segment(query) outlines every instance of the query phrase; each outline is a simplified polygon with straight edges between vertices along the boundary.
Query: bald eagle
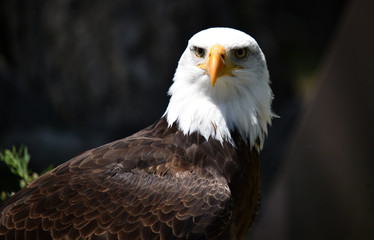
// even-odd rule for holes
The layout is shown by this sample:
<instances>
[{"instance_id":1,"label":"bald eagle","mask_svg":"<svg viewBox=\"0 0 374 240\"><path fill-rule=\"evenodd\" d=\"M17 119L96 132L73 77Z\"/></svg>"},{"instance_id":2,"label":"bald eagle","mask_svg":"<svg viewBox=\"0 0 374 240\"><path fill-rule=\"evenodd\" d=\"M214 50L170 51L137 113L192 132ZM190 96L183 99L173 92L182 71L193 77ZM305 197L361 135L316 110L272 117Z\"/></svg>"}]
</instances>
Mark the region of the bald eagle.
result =
<instances>
[{"instance_id":1,"label":"bald eagle","mask_svg":"<svg viewBox=\"0 0 374 240\"><path fill-rule=\"evenodd\" d=\"M2 204L0 208L0 239L144 239L241 239L253 221L258 211L260 183L259 154L273 116L271 109L272 95L267 66L264 55L255 40L243 32L228 28L211 28L197 33L189 40L188 45L181 57L169 93L170 101L164 115L152 125L130 136L85 152L66 162L38 178Z\"/></svg>"}]
</instances>

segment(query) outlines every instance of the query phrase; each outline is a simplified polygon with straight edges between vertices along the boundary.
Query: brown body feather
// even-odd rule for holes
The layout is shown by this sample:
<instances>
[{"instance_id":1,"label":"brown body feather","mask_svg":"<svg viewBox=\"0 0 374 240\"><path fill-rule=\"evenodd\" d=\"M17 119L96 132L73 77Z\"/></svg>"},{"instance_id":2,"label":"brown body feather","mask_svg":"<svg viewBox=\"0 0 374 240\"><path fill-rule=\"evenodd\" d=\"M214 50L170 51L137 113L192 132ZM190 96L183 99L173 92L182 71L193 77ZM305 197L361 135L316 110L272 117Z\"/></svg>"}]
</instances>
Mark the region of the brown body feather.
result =
<instances>
[{"instance_id":1,"label":"brown body feather","mask_svg":"<svg viewBox=\"0 0 374 240\"><path fill-rule=\"evenodd\" d=\"M227 142L221 142L211 139L207 140L196 132L186 137L175 125L168 127L166 121L163 117L160 121L133 135L86 152L57 167L39 178L13 196L0 206L0 239L157 239L241 239L253 221L258 209L259 193L259 154L242 140L238 134L232 133L236 147Z\"/></svg>"}]
</instances>

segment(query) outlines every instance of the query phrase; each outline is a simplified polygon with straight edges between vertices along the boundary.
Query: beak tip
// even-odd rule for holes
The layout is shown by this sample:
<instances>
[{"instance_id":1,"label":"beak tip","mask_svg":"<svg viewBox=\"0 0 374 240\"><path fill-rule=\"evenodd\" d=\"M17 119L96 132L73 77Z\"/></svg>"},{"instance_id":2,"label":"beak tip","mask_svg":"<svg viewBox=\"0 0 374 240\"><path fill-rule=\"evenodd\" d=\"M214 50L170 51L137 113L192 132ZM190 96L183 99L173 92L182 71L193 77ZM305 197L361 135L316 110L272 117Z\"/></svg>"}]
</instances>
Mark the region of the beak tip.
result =
<instances>
[{"instance_id":1,"label":"beak tip","mask_svg":"<svg viewBox=\"0 0 374 240\"><path fill-rule=\"evenodd\" d=\"M214 87L215 86L216 80L211 80L212 87Z\"/></svg>"}]
</instances>

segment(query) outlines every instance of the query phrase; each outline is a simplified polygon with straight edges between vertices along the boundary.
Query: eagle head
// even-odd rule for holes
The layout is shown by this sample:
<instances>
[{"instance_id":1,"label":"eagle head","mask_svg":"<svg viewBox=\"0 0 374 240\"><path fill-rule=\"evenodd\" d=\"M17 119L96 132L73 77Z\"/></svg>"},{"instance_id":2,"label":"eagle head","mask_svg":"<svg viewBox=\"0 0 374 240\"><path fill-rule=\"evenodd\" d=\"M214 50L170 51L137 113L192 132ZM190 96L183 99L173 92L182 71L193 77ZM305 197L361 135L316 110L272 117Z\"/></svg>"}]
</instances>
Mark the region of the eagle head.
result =
<instances>
[{"instance_id":1,"label":"eagle head","mask_svg":"<svg viewBox=\"0 0 374 240\"><path fill-rule=\"evenodd\" d=\"M172 84L169 90L170 102L164 115L167 119L169 126L176 122L180 130L187 135L197 131L207 139L212 138L221 142L227 141L235 145L231 135L233 131L237 131L241 136L243 140L258 148L262 147L264 138L267 133L267 125L271 124L271 119L274 115L271 110L271 104L273 96L270 86L269 75L264 54L255 40L247 34L241 31L229 28L210 28L197 33L189 41L186 49L180 58Z\"/></svg>"}]
</instances>

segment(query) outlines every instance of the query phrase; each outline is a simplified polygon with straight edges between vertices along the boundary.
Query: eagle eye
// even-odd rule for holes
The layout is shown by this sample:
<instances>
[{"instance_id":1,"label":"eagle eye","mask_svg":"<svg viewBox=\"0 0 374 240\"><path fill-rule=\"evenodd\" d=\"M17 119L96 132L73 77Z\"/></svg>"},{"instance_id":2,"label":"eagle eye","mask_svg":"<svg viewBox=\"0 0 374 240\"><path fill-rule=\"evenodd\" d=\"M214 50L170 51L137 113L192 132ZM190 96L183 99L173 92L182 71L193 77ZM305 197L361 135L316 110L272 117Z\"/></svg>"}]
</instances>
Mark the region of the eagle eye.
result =
<instances>
[{"instance_id":1,"label":"eagle eye","mask_svg":"<svg viewBox=\"0 0 374 240\"><path fill-rule=\"evenodd\" d=\"M239 48L234 50L235 57L239 59L243 59L247 56L248 50L247 48Z\"/></svg>"},{"instance_id":2,"label":"eagle eye","mask_svg":"<svg viewBox=\"0 0 374 240\"><path fill-rule=\"evenodd\" d=\"M194 47L194 50L196 57L201 58L203 58L205 55L205 49L198 47Z\"/></svg>"}]
</instances>

